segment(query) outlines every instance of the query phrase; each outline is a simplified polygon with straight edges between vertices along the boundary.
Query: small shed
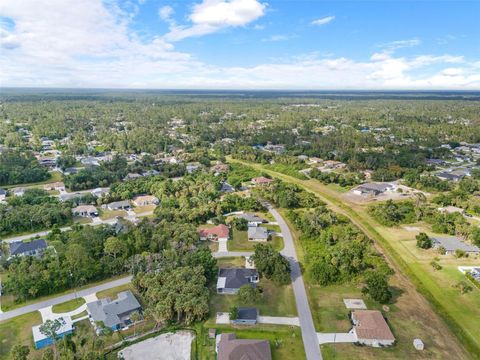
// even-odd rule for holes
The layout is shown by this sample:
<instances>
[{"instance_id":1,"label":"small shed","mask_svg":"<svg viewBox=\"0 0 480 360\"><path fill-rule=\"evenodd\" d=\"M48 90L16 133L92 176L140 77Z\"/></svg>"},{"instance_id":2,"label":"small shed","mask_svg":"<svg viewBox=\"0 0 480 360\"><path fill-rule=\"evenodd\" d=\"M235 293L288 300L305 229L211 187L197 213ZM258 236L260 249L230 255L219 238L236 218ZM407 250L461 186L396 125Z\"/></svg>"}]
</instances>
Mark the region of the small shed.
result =
<instances>
[{"instance_id":1,"label":"small shed","mask_svg":"<svg viewBox=\"0 0 480 360\"><path fill-rule=\"evenodd\" d=\"M418 338L417 338L413 340L413 344L416 350L424 350L424 344L422 340Z\"/></svg>"},{"instance_id":2,"label":"small shed","mask_svg":"<svg viewBox=\"0 0 480 360\"><path fill-rule=\"evenodd\" d=\"M212 328L211 327L208 331L208 334L209 338L215 338L216 336L216 329Z\"/></svg>"}]
</instances>

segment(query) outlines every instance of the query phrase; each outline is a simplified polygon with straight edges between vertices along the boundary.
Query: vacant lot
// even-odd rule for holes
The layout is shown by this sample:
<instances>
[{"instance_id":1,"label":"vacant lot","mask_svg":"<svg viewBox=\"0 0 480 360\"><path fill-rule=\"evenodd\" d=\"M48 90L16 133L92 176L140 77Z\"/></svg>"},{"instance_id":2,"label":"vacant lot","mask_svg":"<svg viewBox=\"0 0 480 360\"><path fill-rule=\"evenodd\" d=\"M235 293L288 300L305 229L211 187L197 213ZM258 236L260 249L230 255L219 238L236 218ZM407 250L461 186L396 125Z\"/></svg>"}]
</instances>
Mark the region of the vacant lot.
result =
<instances>
[{"instance_id":1,"label":"vacant lot","mask_svg":"<svg viewBox=\"0 0 480 360\"><path fill-rule=\"evenodd\" d=\"M41 324L42 320L39 312L35 311L0 323L0 360L11 360L10 351L14 345L19 344L29 346L30 350L33 351L33 340L31 328L32 326Z\"/></svg>"},{"instance_id":2,"label":"vacant lot","mask_svg":"<svg viewBox=\"0 0 480 360\"><path fill-rule=\"evenodd\" d=\"M194 338L193 333L188 331L181 331L174 333L166 333L129 346L125 348L118 353L118 356L126 360L146 359L153 360L190 360L191 354L191 344Z\"/></svg>"}]
</instances>

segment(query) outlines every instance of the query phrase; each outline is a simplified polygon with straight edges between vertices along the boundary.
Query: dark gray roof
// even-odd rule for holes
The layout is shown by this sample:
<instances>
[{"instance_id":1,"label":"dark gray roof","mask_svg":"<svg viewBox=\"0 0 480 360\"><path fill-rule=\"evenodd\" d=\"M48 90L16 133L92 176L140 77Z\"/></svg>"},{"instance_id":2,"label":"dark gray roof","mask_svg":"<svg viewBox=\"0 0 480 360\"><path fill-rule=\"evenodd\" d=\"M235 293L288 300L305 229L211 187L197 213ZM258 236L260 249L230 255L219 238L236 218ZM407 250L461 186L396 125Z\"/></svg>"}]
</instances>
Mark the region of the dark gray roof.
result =
<instances>
[{"instance_id":1,"label":"dark gray roof","mask_svg":"<svg viewBox=\"0 0 480 360\"><path fill-rule=\"evenodd\" d=\"M133 312L141 309L141 305L131 291L118 292L118 299L112 301L110 298L101 299L87 304L88 311L94 321L102 321L108 327L112 327L124 324L125 317L126 317Z\"/></svg>"},{"instance_id":2,"label":"dark gray roof","mask_svg":"<svg viewBox=\"0 0 480 360\"><path fill-rule=\"evenodd\" d=\"M119 208L125 208L130 206L130 202L127 200L122 200L124 201L120 201L112 202L106 205L110 208L118 209Z\"/></svg>"},{"instance_id":3,"label":"dark gray roof","mask_svg":"<svg viewBox=\"0 0 480 360\"><path fill-rule=\"evenodd\" d=\"M1 188L0 189L0 195L6 195L7 191L5 189Z\"/></svg>"},{"instance_id":4,"label":"dark gray roof","mask_svg":"<svg viewBox=\"0 0 480 360\"><path fill-rule=\"evenodd\" d=\"M358 185L358 189L365 191L367 191L380 192L380 193L384 192L390 188L392 186L388 183L366 183L359 186Z\"/></svg>"},{"instance_id":5,"label":"dark gray roof","mask_svg":"<svg viewBox=\"0 0 480 360\"><path fill-rule=\"evenodd\" d=\"M29 242L21 242L23 241L13 242L9 243L9 248L10 256L14 256L19 255L33 251L43 250L47 248L46 240L42 239L36 239L38 240L33 240Z\"/></svg>"},{"instance_id":6,"label":"dark gray roof","mask_svg":"<svg viewBox=\"0 0 480 360\"><path fill-rule=\"evenodd\" d=\"M224 288L235 289L239 288L242 286L250 283L249 278L253 276L258 277L258 273L256 269L234 268L219 268L218 278L225 278L225 284Z\"/></svg>"},{"instance_id":7,"label":"dark gray roof","mask_svg":"<svg viewBox=\"0 0 480 360\"><path fill-rule=\"evenodd\" d=\"M258 311L256 308L238 308L237 311L237 320L255 320L257 319Z\"/></svg>"}]
</instances>

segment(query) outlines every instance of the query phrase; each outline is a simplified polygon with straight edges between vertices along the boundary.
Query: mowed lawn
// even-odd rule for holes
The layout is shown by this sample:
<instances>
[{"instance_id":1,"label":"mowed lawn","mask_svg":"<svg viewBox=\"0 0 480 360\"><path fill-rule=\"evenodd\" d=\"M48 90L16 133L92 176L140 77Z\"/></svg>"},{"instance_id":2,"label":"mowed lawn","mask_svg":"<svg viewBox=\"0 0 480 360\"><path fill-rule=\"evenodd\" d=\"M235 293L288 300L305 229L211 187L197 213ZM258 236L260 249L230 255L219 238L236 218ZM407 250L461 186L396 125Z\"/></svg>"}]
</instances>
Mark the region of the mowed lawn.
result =
<instances>
[{"instance_id":1,"label":"mowed lawn","mask_svg":"<svg viewBox=\"0 0 480 360\"><path fill-rule=\"evenodd\" d=\"M264 278L262 278L258 285L263 289L263 295L261 301L254 303L241 303L237 295L225 295L213 294L210 301L210 317L211 321L215 322L215 317L217 312L228 312L233 306L242 307L256 307L259 311L260 315L269 316L297 316L295 300L291 284L282 286L278 286L271 281Z\"/></svg>"},{"instance_id":2,"label":"mowed lawn","mask_svg":"<svg viewBox=\"0 0 480 360\"><path fill-rule=\"evenodd\" d=\"M29 346L30 350L34 352L32 330L32 326L41 324L42 320L39 312L35 311L6 321L0 322L0 360L11 360L10 352L13 346L17 344L25 345Z\"/></svg>"},{"instance_id":3,"label":"mowed lawn","mask_svg":"<svg viewBox=\"0 0 480 360\"><path fill-rule=\"evenodd\" d=\"M306 358L304 351L303 343L301 335L300 328L288 326L265 325L245 326L212 325L207 327L216 329L217 333L235 333L238 339L250 339L269 340L273 360L302 360ZM204 336L202 341L198 342L202 348L199 351L202 360L215 360L216 358L214 347L214 341L210 341Z\"/></svg>"},{"instance_id":4,"label":"mowed lawn","mask_svg":"<svg viewBox=\"0 0 480 360\"><path fill-rule=\"evenodd\" d=\"M355 204L345 203L341 193L337 192L315 180L301 180L282 174L267 170L260 165L241 162L285 181L295 183L316 194L334 211L346 215L370 237L376 241L375 245L378 250L385 255L391 266L397 270L391 281L397 293L392 311L392 329L399 340L398 345L387 351L382 351L382 356L376 357L377 349L359 348L352 345L335 346L335 358L343 359L358 358L373 359L382 358L440 358L465 359L476 358L478 352L474 349L480 348L480 335L478 319L480 319L480 307L477 303L478 289L467 295L461 295L459 291L452 288L452 282L457 281L459 275L454 272L449 273L449 264L441 272L435 272L425 259L419 260L408 251L403 242L392 229L382 227L368 215L366 208ZM428 350L423 352L411 351L413 338L420 337L425 343ZM327 346L325 359L329 357L329 351ZM443 257L439 264L447 262ZM414 233L409 233L410 242ZM355 348L354 357L350 351ZM468 353L464 346L469 346ZM322 294L315 294L317 298ZM458 340L462 340L462 345Z\"/></svg>"},{"instance_id":5,"label":"mowed lawn","mask_svg":"<svg viewBox=\"0 0 480 360\"><path fill-rule=\"evenodd\" d=\"M60 304L54 305L53 304L52 311L55 313L63 313L72 311L85 304L85 300L82 298L76 298Z\"/></svg>"},{"instance_id":6,"label":"mowed lawn","mask_svg":"<svg viewBox=\"0 0 480 360\"><path fill-rule=\"evenodd\" d=\"M247 231L240 231L236 229L233 229L232 234L233 232L232 239L228 241L227 245L229 251L254 251L254 246L260 243L267 243L272 245L275 249L279 251L283 249L284 245L283 238L280 236L272 236L271 239L266 242L248 241Z\"/></svg>"}]
</instances>

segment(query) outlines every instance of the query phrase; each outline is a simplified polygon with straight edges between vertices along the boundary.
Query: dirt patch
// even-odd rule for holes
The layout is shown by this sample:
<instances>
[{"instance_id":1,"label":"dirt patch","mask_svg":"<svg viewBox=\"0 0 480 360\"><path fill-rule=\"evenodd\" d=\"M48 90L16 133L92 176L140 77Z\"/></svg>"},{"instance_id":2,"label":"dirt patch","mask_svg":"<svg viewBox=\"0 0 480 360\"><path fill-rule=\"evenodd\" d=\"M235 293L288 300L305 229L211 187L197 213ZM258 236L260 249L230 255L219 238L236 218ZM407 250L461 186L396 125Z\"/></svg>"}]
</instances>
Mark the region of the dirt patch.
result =
<instances>
[{"instance_id":1,"label":"dirt patch","mask_svg":"<svg viewBox=\"0 0 480 360\"><path fill-rule=\"evenodd\" d=\"M129 346L119 352L117 357L127 360L147 359L150 360L190 360L191 354L191 344L194 338L193 332L185 331L181 331L174 333L166 333Z\"/></svg>"}]
</instances>

